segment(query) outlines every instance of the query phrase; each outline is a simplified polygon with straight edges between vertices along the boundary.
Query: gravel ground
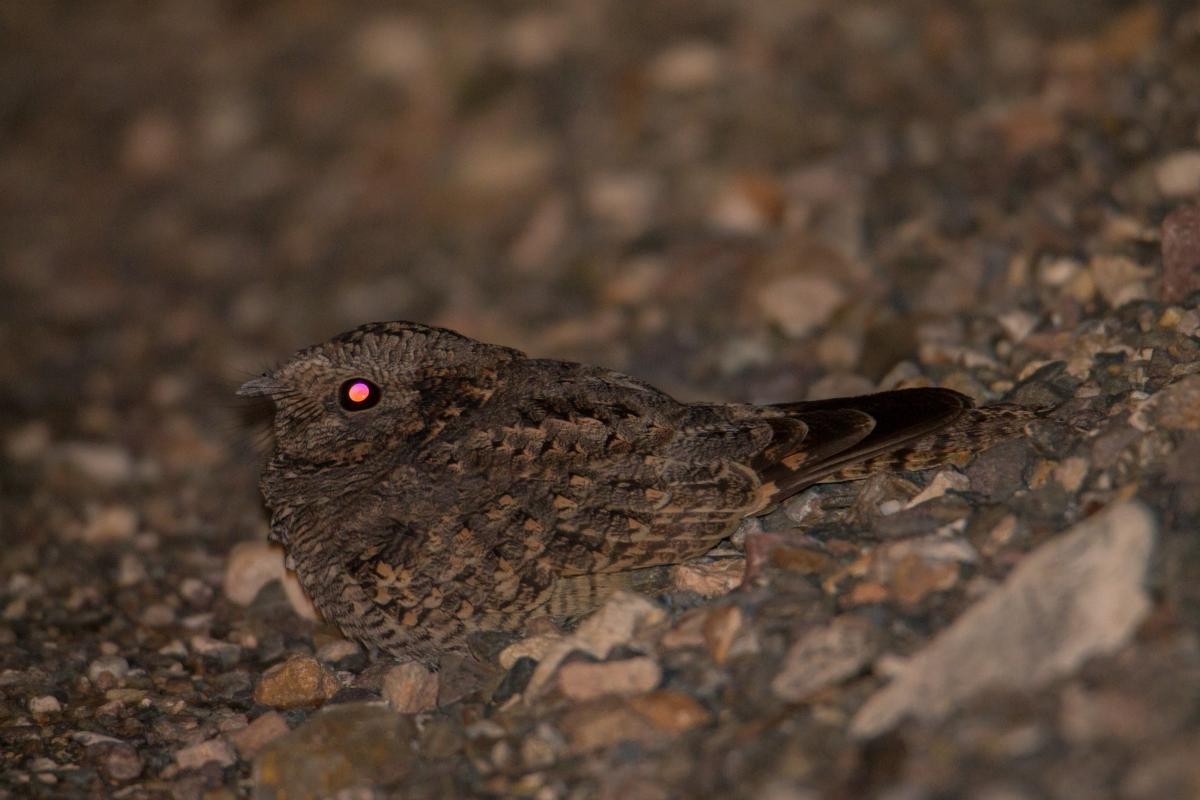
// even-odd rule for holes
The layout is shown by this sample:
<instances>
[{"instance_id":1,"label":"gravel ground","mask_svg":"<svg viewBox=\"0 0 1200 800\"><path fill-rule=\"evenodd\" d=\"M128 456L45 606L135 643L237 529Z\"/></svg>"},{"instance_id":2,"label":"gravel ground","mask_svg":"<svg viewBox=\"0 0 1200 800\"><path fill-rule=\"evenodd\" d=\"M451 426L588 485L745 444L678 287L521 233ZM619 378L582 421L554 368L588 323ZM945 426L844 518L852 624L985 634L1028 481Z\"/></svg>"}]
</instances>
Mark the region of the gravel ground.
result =
<instances>
[{"instance_id":1,"label":"gravel ground","mask_svg":"<svg viewBox=\"0 0 1200 800\"><path fill-rule=\"evenodd\" d=\"M1179 798L1200 796L1200 62L1200 13L1193 3L1003 2L490 2L387 4L178 2L5 3L0 16L0 797L395 797L670 798ZM933 383L977 397L1057 407L1050 417L963 467L810 489L700 563L674 569L666 596L620 595L572 632L538 624L518 641L489 641L437 671L372 659L316 618L270 546L256 486L263 421L231 396L240 381L300 347L369 320L408 318L544 355L591 361L632 373L685 398L777 401Z\"/></svg>"}]
</instances>

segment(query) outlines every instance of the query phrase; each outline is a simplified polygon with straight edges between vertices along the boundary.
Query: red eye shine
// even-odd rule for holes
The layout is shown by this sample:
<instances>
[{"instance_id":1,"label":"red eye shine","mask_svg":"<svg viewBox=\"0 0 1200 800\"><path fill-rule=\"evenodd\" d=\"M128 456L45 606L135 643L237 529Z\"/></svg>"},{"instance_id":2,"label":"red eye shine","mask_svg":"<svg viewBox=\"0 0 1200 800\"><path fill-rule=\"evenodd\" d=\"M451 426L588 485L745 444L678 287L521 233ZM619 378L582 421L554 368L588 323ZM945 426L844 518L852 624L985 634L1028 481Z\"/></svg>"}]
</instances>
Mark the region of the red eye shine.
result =
<instances>
[{"instance_id":1,"label":"red eye shine","mask_svg":"<svg viewBox=\"0 0 1200 800\"><path fill-rule=\"evenodd\" d=\"M339 391L339 403L345 409L351 411L363 410L372 407L379 401L381 393L380 388L370 381L363 378L354 378L343 383Z\"/></svg>"}]
</instances>

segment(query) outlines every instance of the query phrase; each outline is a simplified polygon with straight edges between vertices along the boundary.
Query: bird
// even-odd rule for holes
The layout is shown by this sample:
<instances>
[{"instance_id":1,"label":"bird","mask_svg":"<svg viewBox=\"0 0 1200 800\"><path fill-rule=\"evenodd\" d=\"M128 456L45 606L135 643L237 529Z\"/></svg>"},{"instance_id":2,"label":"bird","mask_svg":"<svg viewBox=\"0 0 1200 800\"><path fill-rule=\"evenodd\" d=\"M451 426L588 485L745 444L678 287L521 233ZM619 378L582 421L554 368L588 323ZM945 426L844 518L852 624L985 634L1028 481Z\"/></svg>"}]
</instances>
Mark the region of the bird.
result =
<instances>
[{"instance_id":1,"label":"bird","mask_svg":"<svg viewBox=\"0 0 1200 800\"><path fill-rule=\"evenodd\" d=\"M280 366L243 383L237 394L271 401L273 449L262 471L260 489L270 516L270 538L282 545L287 562L323 617L372 651L433 666L447 654L465 654L473 634L519 633L532 617L579 618L619 589L636 589L649 571L704 556L746 519L763 515L803 489L820 482L855 480L886 470L919 470L966 458L1018 433L1040 412L1015 405L976 406L969 397L947 388L907 388L854 397L764 405L680 401L640 380L599 366L527 356L516 349L483 343L450 330L406 321L369 323L300 351Z\"/></svg>"}]
</instances>

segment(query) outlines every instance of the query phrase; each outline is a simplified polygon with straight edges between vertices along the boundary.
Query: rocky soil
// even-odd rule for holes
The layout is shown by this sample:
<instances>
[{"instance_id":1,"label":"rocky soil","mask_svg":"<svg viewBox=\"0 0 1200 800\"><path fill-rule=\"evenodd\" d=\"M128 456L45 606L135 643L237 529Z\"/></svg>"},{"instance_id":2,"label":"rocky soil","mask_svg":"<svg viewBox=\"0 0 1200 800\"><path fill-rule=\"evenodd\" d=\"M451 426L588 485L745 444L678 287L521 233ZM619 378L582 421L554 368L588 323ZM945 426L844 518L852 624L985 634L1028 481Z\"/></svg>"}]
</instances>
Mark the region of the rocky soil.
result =
<instances>
[{"instance_id":1,"label":"rocky soil","mask_svg":"<svg viewBox=\"0 0 1200 800\"><path fill-rule=\"evenodd\" d=\"M0 14L0 798L460 797L639 798L1180 798L1200 796L1200 58L1200 13L1194 3L1029 2L579 2L253 3L185 0L162 3L7 3ZM1027 432L960 467L813 488L742 530L708 559L676 568L665 596L621 595L570 631L536 620L521 640L488 640L436 672L371 657L316 617L270 545L256 486L263 420L232 397L239 382L298 348L371 319L416 319L543 355L597 362L634 374L685 398L779 401L928 383L1055 410Z\"/></svg>"}]
</instances>

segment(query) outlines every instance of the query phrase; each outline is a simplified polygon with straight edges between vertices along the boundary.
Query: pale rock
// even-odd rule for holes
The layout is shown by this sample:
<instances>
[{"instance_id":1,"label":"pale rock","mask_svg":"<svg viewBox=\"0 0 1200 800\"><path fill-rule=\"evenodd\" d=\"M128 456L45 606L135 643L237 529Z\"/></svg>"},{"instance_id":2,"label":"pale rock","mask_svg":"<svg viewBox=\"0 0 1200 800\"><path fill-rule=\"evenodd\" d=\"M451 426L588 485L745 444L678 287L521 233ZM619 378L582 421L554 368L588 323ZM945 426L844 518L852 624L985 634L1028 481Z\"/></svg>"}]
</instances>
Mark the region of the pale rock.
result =
<instances>
[{"instance_id":1,"label":"pale rock","mask_svg":"<svg viewBox=\"0 0 1200 800\"><path fill-rule=\"evenodd\" d=\"M412 714L425 712L436 708L439 685L439 674L429 670L418 662L406 662L390 668L383 677L381 688L382 695L392 709L399 713Z\"/></svg>"},{"instance_id":2,"label":"pale rock","mask_svg":"<svg viewBox=\"0 0 1200 800\"><path fill-rule=\"evenodd\" d=\"M54 448L53 453L62 463L92 480L105 485L116 485L131 481L135 474L135 465L132 457L128 451L115 445L87 442L69 442Z\"/></svg>"},{"instance_id":3,"label":"pale rock","mask_svg":"<svg viewBox=\"0 0 1200 800\"><path fill-rule=\"evenodd\" d=\"M970 485L969 479L962 473L952 470L942 470L935 475L926 487L909 501L904 507L910 509L929 501L944 496L947 491L963 492L968 490Z\"/></svg>"},{"instance_id":4,"label":"pale rock","mask_svg":"<svg viewBox=\"0 0 1200 800\"><path fill-rule=\"evenodd\" d=\"M247 606L251 603L262 587L271 581L281 579L285 573L283 550L277 545L263 541L248 541L235 544L228 556L223 582L223 591L230 600L239 605Z\"/></svg>"},{"instance_id":5,"label":"pale rock","mask_svg":"<svg viewBox=\"0 0 1200 800\"><path fill-rule=\"evenodd\" d=\"M26 464L34 462L42 458L49 449L52 436L49 425L40 419L22 425L14 430L6 437L4 445L4 453L14 462L20 464Z\"/></svg>"},{"instance_id":6,"label":"pale rock","mask_svg":"<svg viewBox=\"0 0 1200 800\"><path fill-rule=\"evenodd\" d=\"M677 565L671 568L671 580L673 589L680 591L691 591L703 597L715 597L725 595L732 591L741 583L745 568L745 559L738 557L716 559L711 561Z\"/></svg>"},{"instance_id":7,"label":"pale rock","mask_svg":"<svg viewBox=\"0 0 1200 800\"><path fill-rule=\"evenodd\" d=\"M615 229L619 233L629 238L635 237L645 230L653 219L653 211L658 202L662 189L659 179L651 173L626 172L597 175L588 182L585 191L585 199L587 210L592 216Z\"/></svg>"},{"instance_id":8,"label":"pale rock","mask_svg":"<svg viewBox=\"0 0 1200 800\"><path fill-rule=\"evenodd\" d=\"M761 288L757 297L759 307L764 316L779 327L790 338L802 338L827 322L846 299L845 290L833 279L821 274L795 274L778 279Z\"/></svg>"},{"instance_id":9,"label":"pale rock","mask_svg":"<svg viewBox=\"0 0 1200 800\"><path fill-rule=\"evenodd\" d=\"M227 738L233 745L244 759L253 759L263 748L289 731L288 725L282 715L275 711L268 711L258 717L245 727L227 734Z\"/></svg>"},{"instance_id":10,"label":"pale rock","mask_svg":"<svg viewBox=\"0 0 1200 800\"><path fill-rule=\"evenodd\" d=\"M776 695L788 701L801 701L862 671L876 654L878 649L877 638L869 622L856 616L844 615L835 619L827 626L810 630L793 643L783 661L782 669L773 680L771 686Z\"/></svg>"},{"instance_id":11,"label":"pale rock","mask_svg":"<svg viewBox=\"0 0 1200 800\"><path fill-rule=\"evenodd\" d=\"M1089 265L1096 286L1105 301L1113 308L1117 308L1131 301L1147 299L1150 295L1147 279L1153 274L1153 270L1139 265L1127 257L1118 255L1096 255Z\"/></svg>"},{"instance_id":12,"label":"pale rock","mask_svg":"<svg viewBox=\"0 0 1200 800\"><path fill-rule=\"evenodd\" d=\"M175 761L181 769L196 769L210 762L215 762L222 767L228 766L236 762L236 755L227 741L222 738L213 738L181 749L174 754Z\"/></svg>"},{"instance_id":13,"label":"pale rock","mask_svg":"<svg viewBox=\"0 0 1200 800\"><path fill-rule=\"evenodd\" d=\"M28 707L31 714L38 715L43 715L56 714L62 712L62 705L58 699L52 695L45 695L31 698L28 702Z\"/></svg>"},{"instance_id":14,"label":"pale rock","mask_svg":"<svg viewBox=\"0 0 1200 800\"><path fill-rule=\"evenodd\" d=\"M428 75L431 71L435 51L429 32L419 20L413 17L398 15L388 15L371 20L359 30L353 41L353 50L358 66L368 76L402 85Z\"/></svg>"},{"instance_id":15,"label":"pale rock","mask_svg":"<svg viewBox=\"0 0 1200 800\"><path fill-rule=\"evenodd\" d=\"M656 687L663 676L658 663L651 658L641 656L632 658L598 663L574 661L562 666L558 674L558 685L563 694L572 700L585 701L608 695L626 696L644 693Z\"/></svg>"},{"instance_id":16,"label":"pale rock","mask_svg":"<svg viewBox=\"0 0 1200 800\"><path fill-rule=\"evenodd\" d=\"M94 684L100 680L100 676L106 673L110 675L117 681L123 680L129 673L130 668L127 660L121 656L113 655L106 655L93 660L88 667L86 673L90 681Z\"/></svg>"},{"instance_id":17,"label":"pale rock","mask_svg":"<svg viewBox=\"0 0 1200 800\"><path fill-rule=\"evenodd\" d=\"M1135 501L1128 501L1100 513L1039 548L1021 562L1000 588L972 607L907 662L900 674L888 685L876 692L856 714L849 729L856 738L870 738L885 732L909 715L933 720L945 716L970 697L987 690L1027 690L1074 672L1090 657L1111 653L1126 644L1151 608L1144 581L1157 530L1151 512Z\"/></svg>"},{"instance_id":18,"label":"pale rock","mask_svg":"<svg viewBox=\"0 0 1200 800\"><path fill-rule=\"evenodd\" d=\"M628 699L628 706L652 723L654 727L664 732L676 735L707 722L711 717L710 713L695 699L688 694L675 690L661 689Z\"/></svg>"},{"instance_id":19,"label":"pale rock","mask_svg":"<svg viewBox=\"0 0 1200 800\"><path fill-rule=\"evenodd\" d=\"M109 505L93 509L89 514L88 519L81 531L81 538L88 543L104 543L128 540L138 531L138 514L132 507L124 505Z\"/></svg>"},{"instance_id":20,"label":"pale rock","mask_svg":"<svg viewBox=\"0 0 1200 800\"><path fill-rule=\"evenodd\" d=\"M533 637L513 643L502 651L499 658L501 666L508 670L521 656L528 656L539 661L523 695L527 698L533 698L548 684L564 658L573 651L580 650L599 659L607 658L613 648L630 642L646 631L663 623L668 618L664 610L641 595L620 591L613 594L602 607L581 623L573 634L562 636L553 634Z\"/></svg>"},{"instance_id":21,"label":"pale rock","mask_svg":"<svg viewBox=\"0 0 1200 800\"><path fill-rule=\"evenodd\" d=\"M1155 181L1161 195L1171 199L1179 199L1200 195L1200 150L1183 150L1167 155L1156 164L1154 170Z\"/></svg>"},{"instance_id":22,"label":"pale rock","mask_svg":"<svg viewBox=\"0 0 1200 800\"><path fill-rule=\"evenodd\" d=\"M719 49L704 41L687 41L670 47L659 54L651 63L649 69L650 82L660 89L673 92L686 92L709 88L718 80L724 71L725 58Z\"/></svg>"},{"instance_id":23,"label":"pale rock","mask_svg":"<svg viewBox=\"0 0 1200 800\"><path fill-rule=\"evenodd\" d=\"M707 613L702 629L705 646L716 664L723 664L729 656L732 646L744 623L744 616L740 608L734 605L713 608Z\"/></svg>"}]
</instances>

